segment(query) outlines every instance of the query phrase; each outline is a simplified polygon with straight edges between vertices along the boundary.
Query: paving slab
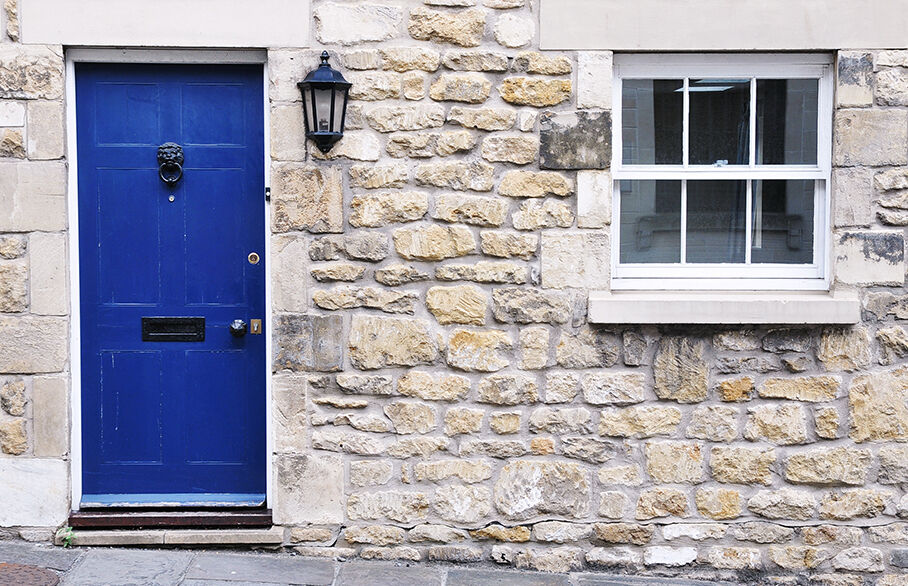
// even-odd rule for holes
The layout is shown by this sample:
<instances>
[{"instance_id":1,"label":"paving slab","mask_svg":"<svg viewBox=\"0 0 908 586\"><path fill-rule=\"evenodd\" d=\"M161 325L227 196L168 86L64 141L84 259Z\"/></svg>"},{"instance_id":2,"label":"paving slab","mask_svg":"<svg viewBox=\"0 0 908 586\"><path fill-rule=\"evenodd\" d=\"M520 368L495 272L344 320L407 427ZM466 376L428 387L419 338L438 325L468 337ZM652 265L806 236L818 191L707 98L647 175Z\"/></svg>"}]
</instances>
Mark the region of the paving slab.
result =
<instances>
[{"instance_id":1,"label":"paving slab","mask_svg":"<svg viewBox=\"0 0 908 586\"><path fill-rule=\"evenodd\" d=\"M369 562L367 563L345 563L341 565L335 586L441 586L444 582L444 573L441 569L405 564L386 564L378 562Z\"/></svg>"},{"instance_id":2,"label":"paving slab","mask_svg":"<svg viewBox=\"0 0 908 586\"><path fill-rule=\"evenodd\" d=\"M204 580L186 579L180 583L180 586L289 586L282 583L258 582L239 581L225 580Z\"/></svg>"},{"instance_id":3,"label":"paving slab","mask_svg":"<svg viewBox=\"0 0 908 586\"><path fill-rule=\"evenodd\" d=\"M186 580L216 580L262 584L271 583L316 586L330 585L334 579L334 563L328 560L312 559L276 554L235 554L206 552L197 554L186 574Z\"/></svg>"},{"instance_id":4,"label":"paving slab","mask_svg":"<svg viewBox=\"0 0 908 586\"><path fill-rule=\"evenodd\" d=\"M65 571L70 569L75 561L82 555L82 551L61 548L48 545L16 542L18 543L0 543L0 562L12 563L37 566L60 571Z\"/></svg>"},{"instance_id":5,"label":"paving slab","mask_svg":"<svg viewBox=\"0 0 908 586\"><path fill-rule=\"evenodd\" d=\"M446 586L570 586L569 576L565 575L547 574L536 572L525 572L498 570L471 570L453 569L448 572Z\"/></svg>"},{"instance_id":6,"label":"paving slab","mask_svg":"<svg viewBox=\"0 0 908 586\"><path fill-rule=\"evenodd\" d=\"M73 569L67 573L62 582L64 586L111 586L116 585L171 586L179 583L193 558L193 553L164 550L134 550L94 549L87 552Z\"/></svg>"}]
</instances>

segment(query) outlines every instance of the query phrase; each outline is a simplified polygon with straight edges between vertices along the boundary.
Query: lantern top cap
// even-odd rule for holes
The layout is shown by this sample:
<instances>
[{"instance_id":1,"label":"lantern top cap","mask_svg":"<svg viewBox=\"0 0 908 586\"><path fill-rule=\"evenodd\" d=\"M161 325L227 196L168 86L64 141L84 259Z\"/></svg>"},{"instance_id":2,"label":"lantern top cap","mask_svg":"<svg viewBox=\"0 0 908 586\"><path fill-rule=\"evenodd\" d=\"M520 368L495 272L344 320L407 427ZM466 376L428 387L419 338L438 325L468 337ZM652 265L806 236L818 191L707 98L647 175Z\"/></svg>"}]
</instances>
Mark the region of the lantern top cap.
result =
<instances>
[{"instance_id":1,"label":"lantern top cap","mask_svg":"<svg viewBox=\"0 0 908 586\"><path fill-rule=\"evenodd\" d=\"M309 72L303 81L298 84L301 88L313 86L325 88L332 87L348 88L353 85L346 80L340 72L332 68L329 64L329 55L327 51L323 51L321 55L321 62L318 68Z\"/></svg>"}]
</instances>

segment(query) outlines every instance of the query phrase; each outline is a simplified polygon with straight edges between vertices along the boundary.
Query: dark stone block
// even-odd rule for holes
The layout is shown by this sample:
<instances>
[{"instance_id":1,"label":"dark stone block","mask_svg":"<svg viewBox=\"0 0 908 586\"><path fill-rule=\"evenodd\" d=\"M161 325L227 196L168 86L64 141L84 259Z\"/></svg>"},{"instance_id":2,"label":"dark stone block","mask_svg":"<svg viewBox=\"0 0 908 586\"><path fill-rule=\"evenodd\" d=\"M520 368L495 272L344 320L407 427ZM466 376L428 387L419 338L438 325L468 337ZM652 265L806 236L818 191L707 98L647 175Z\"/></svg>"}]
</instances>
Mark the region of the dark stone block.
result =
<instances>
[{"instance_id":1,"label":"dark stone block","mask_svg":"<svg viewBox=\"0 0 908 586\"><path fill-rule=\"evenodd\" d=\"M901 233L877 232L849 232L841 235L839 239L839 244L844 244L849 240L856 240L861 242L862 252L867 259L874 261L883 260L892 264L901 264L904 260L904 238Z\"/></svg>"},{"instance_id":2,"label":"dark stone block","mask_svg":"<svg viewBox=\"0 0 908 586\"><path fill-rule=\"evenodd\" d=\"M908 549L894 549L891 553L891 565L894 567L904 568L908 568Z\"/></svg>"},{"instance_id":3,"label":"dark stone block","mask_svg":"<svg viewBox=\"0 0 908 586\"><path fill-rule=\"evenodd\" d=\"M840 83L846 85L868 85L869 81L873 74L873 58L871 53L863 53L855 56L844 56L838 60L838 74Z\"/></svg>"},{"instance_id":4,"label":"dark stone block","mask_svg":"<svg viewBox=\"0 0 908 586\"><path fill-rule=\"evenodd\" d=\"M589 110L567 112L547 112L541 118L541 132L540 167L544 169L606 169L610 167L612 146L611 142L612 128L611 113L607 111Z\"/></svg>"},{"instance_id":5,"label":"dark stone block","mask_svg":"<svg viewBox=\"0 0 908 586\"><path fill-rule=\"evenodd\" d=\"M273 368L275 372L284 369L295 371L314 371L329 372L341 370L343 357L342 341L343 337L343 318L339 315L320 316L316 315L276 315L274 321L274 351Z\"/></svg>"}]
</instances>

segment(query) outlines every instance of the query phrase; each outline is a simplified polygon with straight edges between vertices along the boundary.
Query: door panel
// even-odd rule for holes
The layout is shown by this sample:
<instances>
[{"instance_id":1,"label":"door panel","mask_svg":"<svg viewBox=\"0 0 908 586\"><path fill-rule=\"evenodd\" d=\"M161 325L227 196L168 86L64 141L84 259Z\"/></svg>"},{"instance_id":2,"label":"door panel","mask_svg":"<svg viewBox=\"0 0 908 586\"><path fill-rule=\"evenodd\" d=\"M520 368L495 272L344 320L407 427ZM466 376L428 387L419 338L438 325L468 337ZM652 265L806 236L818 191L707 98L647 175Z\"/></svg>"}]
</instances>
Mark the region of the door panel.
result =
<instances>
[{"instance_id":1,"label":"door panel","mask_svg":"<svg viewBox=\"0 0 908 586\"><path fill-rule=\"evenodd\" d=\"M252 251L264 259L263 93L262 68L255 66L120 65L76 64L77 133L79 174L80 278L82 345L83 504L257 504L265 498L265 335L231 336L228 327L233 320L263 319L265 260L253 265L246 259ZM204 319L204 341L143 341L142 319L146 317L190 317ZM164 142L174 142L184 147L184 178L173 187L158 178L157 147Z\"/></svg>"}]
</instances>

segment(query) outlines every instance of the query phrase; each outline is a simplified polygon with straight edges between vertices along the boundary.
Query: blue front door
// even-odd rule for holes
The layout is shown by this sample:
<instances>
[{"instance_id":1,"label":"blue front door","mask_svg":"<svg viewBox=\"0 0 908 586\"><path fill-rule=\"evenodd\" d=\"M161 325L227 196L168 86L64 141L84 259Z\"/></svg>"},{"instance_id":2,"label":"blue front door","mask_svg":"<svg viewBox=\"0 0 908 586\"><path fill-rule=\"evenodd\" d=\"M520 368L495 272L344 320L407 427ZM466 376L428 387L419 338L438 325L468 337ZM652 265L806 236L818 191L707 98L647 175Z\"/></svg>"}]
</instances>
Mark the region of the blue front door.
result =
<instances>
[{"instance_id":1,"label":"blue front door","mask_svg":"<svg viewBox=\"0 0 908 586\"><path fill-rule=\"evenodd\" d=\"M265 318L263 79L261 66L134 65L76 64L81 322L83 505L254 505L264 501L266 478L265 405L265 337L255 321ZM174 185L164 182L157 158L159 146L170 141L182 146L184 175ZM234 335L229 326L235 319L247 323L245 335ZM179 174L172 164L162 174L169 179Z\"/></svg>"}]
</instances>

